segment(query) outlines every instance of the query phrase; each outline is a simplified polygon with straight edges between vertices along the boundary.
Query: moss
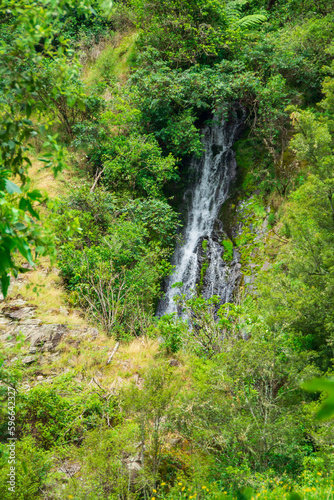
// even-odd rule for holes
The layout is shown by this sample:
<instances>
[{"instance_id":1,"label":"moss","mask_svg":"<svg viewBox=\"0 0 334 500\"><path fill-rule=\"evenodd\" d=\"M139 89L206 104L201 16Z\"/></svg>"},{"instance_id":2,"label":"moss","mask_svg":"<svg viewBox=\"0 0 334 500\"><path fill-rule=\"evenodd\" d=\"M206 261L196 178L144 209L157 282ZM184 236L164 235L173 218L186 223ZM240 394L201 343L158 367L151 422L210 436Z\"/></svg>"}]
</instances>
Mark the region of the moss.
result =
<instances>
[{"instance_id":1,"label":"moss","mask_svg":"<svg viewBox=\"0 0 334 500\"><path fill-rule=\"evenodd\" d=\"M259 187L259 182L261 179L260 172L263 168L263 164L265 160L265 152L263 146L256 138L250 137L248 132L246 131L242 138L237 141L234 146L238 168L237 186L236 187L243 198L248 196Z\"/></svg>"},{"instance_id":2,"label":"moss","mask_svg":"<svg viewBox=\"0 0 334 500\"><path fill-rule=\"evenodd\" d=\"M224 253L223 257L226 262L229 262L233 260L233 250L234 246L232 241L229 239L222 241L222 245L224 248Z\"/></svg>"},{"instance_id":3,"label":"moss","mask_svg":"<svg viewBox=\"0 0 334 500\"><path fill-rule=\"evenodd\" d=\"M241 262L243 266L243 271L246 275L250 273L249 265L257 262L257 257L263 248L264 242L263 238L259 238L259 231L262 227L266 216L266 210L261 196L253 196L243 208L237 220L242 224L242 231L235 240L235 242L241 255Z\"/></svg>"}]
</instances>

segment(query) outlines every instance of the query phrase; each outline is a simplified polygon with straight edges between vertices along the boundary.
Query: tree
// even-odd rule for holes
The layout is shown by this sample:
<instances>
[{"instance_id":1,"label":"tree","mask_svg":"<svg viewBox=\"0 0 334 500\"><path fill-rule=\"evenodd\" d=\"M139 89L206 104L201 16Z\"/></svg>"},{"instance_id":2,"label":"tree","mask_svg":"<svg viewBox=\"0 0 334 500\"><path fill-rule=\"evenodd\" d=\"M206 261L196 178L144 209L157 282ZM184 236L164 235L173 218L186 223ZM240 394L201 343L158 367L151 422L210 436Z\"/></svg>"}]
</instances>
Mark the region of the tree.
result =
<instances>
[{"instance_id":1,"label":"tree","mask_svg":"<svg viewBox=\"0 0 334 500\"><path fill-rule=\"evenodd\" d=\"M74 0L46 0L38 3L33 0L22 0L18 2L3 0L0 9L1 26L3 33L0 49L0 99L2 110L0 116L0 266L1 288L3 295L7 294L11 273L16 274L23 269L18 260L18 253L32 266L34 262L33 250L38 255L53 255L55 251L53 238L50 232L40 224L36 205L46 201L39 190L30 188L29 167L31 163L30 157L33 147L31 140L38 135L46 141L44 145L48 150L43 159L47 167L52 167L55 176L65 165L63 148L56 142L56 136L48 135L47 128L41 121L41 115L48 112L52 106L56 106L57 111L68 126L63 107L85 109L81 93L74 90L75 86L67 84L73 81L78 69L75 59L69 64L70 53L66 40L58 33L57 24L59 17L65 13L68 8L75 5ZM78 9L83 12L89 12L89 0L83 0Z\"/></svg>"}]
</instances>

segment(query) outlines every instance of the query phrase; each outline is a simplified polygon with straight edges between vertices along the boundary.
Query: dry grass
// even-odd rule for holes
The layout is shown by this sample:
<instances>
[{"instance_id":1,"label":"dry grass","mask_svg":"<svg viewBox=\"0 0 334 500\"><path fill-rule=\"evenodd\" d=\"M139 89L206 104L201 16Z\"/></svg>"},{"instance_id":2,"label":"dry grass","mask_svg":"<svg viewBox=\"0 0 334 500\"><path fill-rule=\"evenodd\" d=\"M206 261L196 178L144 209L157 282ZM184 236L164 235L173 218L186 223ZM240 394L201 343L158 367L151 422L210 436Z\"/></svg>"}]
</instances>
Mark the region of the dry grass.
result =
<instances>
[{"instance_id":1,"label":"dry grass","mask_svg":"<svg viewBox=\"0 0 334 500\"><path fill-rule=\"evenodd\" d=\"M98 337L94 339L88 336L78 342L68 337L59 346L61 353L49 363L48 368L52 373L63 373L64 368L74 370L83 380L90 381L95 378L101 385L107 391L121 387L141 378L158 353L159 344L156 340L141 338L126 344L121 344L111 363L107 366L107 361L116 343L115 339L102 333Z\"/></svg>"},{"instance_id":2,"label":"dry grass","mask_svg":"<svg viewBox=\"0 0 334 500\"><path fill-rule=\"evenodd\" d=\"M31 158L32 165L28 172L31 179L31 189L39 189L42 193L52 199L64 197L69 195L69 186L78 176L80 173L80 177L85 176L86 172L85 171L86 167L82 158L80 158L80 154L75 155L71 153L71 155L68 153L66 161L66 167L62 172L58 173L57 177L55 178L51 169L45 168L44 163L35 158ZM80 165L81 170L75 171L73 164L73 160Z\"/></svg>"},{"instance_id":3,"label":"dry grass","mask_svg":"<svg viewBox=\"0 0 334 500\"><path fill-rule=\"evenodd\" d=\"M82 315L81 311L70 309L66 303L66 296L57 269L51 268L48 259L41 259L41 264L35 269L25 274L20 276L19 280L15 280L11 288L7 301L19 295L25 300L32 304L37 306L36 316L44 322L52 324L65 324L72 328L78 328L87 325L87 320Z\"/></svg>"}]
</instances>

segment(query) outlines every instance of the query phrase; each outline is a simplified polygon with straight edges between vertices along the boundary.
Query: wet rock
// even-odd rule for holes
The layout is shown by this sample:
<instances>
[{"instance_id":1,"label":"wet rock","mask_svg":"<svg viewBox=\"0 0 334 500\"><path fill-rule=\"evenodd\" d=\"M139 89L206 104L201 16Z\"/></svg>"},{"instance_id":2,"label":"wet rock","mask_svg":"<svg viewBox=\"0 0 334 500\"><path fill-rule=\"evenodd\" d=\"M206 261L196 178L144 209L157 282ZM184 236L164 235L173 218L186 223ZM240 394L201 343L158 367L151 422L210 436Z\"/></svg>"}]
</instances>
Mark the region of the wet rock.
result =
<instances>
[{"instance_id":1,"label":"wet rock","mask_svg":"<svg viewBox=\"0 0 334 500\"><path fill-rule=\"evenodd\" d=\"M191 162L189 173L193 179L184 195L182 211L187 214L183 232L183 242L177 246L173 259L175 266L175 272L166 280L165 287L166 294L159 304L158 315L162 315L166 313L178 312L174 299L179 292L174 286L178 281L183 283L182 291L187 298L191 296L196 285L200 285L200 291L204 298L209 298L217 294L221 299L221 303L232 301L240 279L240 274L236 268L238 258L236 252L231 256L232 247L224 258L225 249L221 243L223 234L226 234L218 217L223 204L227 200L231 186L236 177L237 165L232 146L239 136L243 128L246 112L242 107L237 106L226 121L215 115L210 125L202 130L204 153L202 157Z\"/></svg>"}]
</instances>

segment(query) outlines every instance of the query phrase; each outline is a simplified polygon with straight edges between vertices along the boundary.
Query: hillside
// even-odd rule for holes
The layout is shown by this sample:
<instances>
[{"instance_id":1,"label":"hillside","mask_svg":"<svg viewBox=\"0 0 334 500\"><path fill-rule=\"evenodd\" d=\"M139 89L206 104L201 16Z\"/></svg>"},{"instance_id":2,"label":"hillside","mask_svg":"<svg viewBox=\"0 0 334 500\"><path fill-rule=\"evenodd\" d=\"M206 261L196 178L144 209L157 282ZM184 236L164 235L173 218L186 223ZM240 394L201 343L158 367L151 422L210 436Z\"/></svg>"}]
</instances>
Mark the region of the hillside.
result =
<instances>
[{"instance_id":1,"label":"hillside","mask_svg":"<svg viewBox=\"0 0 334 500\"><path fill-rule=\"evenodd\" d=\"M5 0L0 9L0 273L2 293L0 303L0 499L35 500L217 499L334 500L333 452L334 198L334 6L322 0L179 0L55 1Z\"/></svg>"}]
</instances>

